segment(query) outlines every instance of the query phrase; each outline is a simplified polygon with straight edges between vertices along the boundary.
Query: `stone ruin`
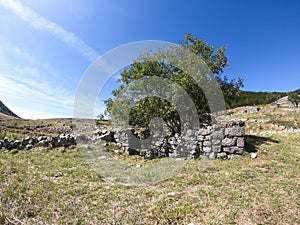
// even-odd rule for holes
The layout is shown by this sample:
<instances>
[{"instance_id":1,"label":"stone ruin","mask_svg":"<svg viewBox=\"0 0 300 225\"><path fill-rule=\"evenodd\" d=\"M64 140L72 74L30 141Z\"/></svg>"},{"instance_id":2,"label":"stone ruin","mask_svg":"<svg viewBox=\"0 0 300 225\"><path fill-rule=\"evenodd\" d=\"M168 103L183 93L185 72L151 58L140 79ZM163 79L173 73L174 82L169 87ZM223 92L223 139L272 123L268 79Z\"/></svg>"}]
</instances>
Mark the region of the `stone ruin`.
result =
<instances>
[{"instance_id":1,"label":"stone ruin","mask_svg":"<svg viewBox=\"0 0 300 225\"><path fill-rule=\"evenodd\" d=\"M152 158L159 157L172 157L188 159L195 158L203 158L216 159L214 158L231 159L240 156L244 153L245 147L245 123L242 121L237 121L224 125L206 125L197 130L188 130L182 137L178 134L172 135L151 135L146 138L139 136L133 128L123 129L116 129L112 127L105 127L101 130L98 130L91 135L81 134L63 134L56 136L27 137L21 140L9 140L6 138L0 141L0 149L4 148L8 150L16 149L21 150L28 150L34 147L67 147L83 143L94 143L100 140L113 143L120 148L126 153L130 155L139 155Z\"/></svg>"},{"instance_id":2,"label":"stone ruin","mask_svg":"<svg viewBox=\"0 0 300 225\"><path fill-rule=\"evenodd\" d=\"M76 145L76 140L74 135L68 134L62 134L58 136L46 136L34 137L36 136L23 138L22 140L10 140L6 137L2 140L0 140L0 149L3 148L10 150L14 149L21 150L29 150L34 147L49 147L53 148L64 147L68 147L74 145Z\"/></svg>"},{"instance_id":3,"label":"stone ruin","mask_svg":"<svg viewBox=\"0 0 300 225\"><path fill-rule=\"evenodd\" d=\"M132 135L136 133L133 129L122 130L116 131L110 131L106 133L111 136L112 132L114 133L112 141L117 143L127 154L132 155L134 154L149 157L173 157L189 159L194 158L203 158L216 159L214 158L231 159L240 156L244 153L245 147L245 123L242 121L237 121L224 125L203 126L198 130L188 130L184 136L176 135L172 136L168 135L167 136L155 135L148 137L146 144L143 145L142 138L138 137L138 135Z\"/></svg>"}]
</instances>

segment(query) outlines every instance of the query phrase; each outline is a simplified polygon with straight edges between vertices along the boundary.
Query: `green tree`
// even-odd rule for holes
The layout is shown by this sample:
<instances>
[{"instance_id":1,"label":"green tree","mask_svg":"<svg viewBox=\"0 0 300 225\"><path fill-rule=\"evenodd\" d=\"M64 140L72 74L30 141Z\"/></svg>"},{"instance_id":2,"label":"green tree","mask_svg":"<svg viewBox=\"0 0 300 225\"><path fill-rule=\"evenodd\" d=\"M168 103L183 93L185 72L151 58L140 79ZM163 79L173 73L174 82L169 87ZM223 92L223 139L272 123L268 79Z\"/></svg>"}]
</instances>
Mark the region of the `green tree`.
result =
<instances>
[{"instance_id":1,"label":"green tree","mask_svg":"<svg viewBox=\"0 0 300 225\"><path fill-rule=\"evenodd\" d=\"M102 113L100 113L97 117L99 121L103 121L105 119L105 115Z\"/></svg>"},{"instance_id":2,"label":"green tree","mask_svg":"<svg viewBox=\"0 0 300 225\"><path fill-rule=\"evenodd\" d=\"M298 107L300 100L300 99L299 95L295 92L292 92L288 94L288 100L296 107Z\"/></svg>"},{"instance_id":3,"label":"green tree","mask_svg":"<svg viewBox=\"0 0 300 225\"><path fill-rule=\"evenodd\" d=\"M117 89L112 92L114 97L124 96L121 101L128 101L125 97L126 88L135 81L141 78L157 76L164 79L167 79L177 84L186 91L196 107L198 118L200 123L210 123L211 119L210 114L210 109L205 94L196 81L184 71L163 60L151 59L151 52L144 52L138 61L135 61L121 73L121 78L117 81L121 84ZM164 120L169 130L173 133L180 133L181 125L178 110L175 106L177 102L183 101L177 89L172 89L167 95L173 96L174 102L169 102L164 99L155 96L155 94L167 91L156 89L152 97L147 97L143 99L135 101L134 107L130 109L121 107L117 108L119 115L126 111L130 110L129 124L142 127L147 127L152 118L159 117ZM238 96L240 87L244 84L241 78L229 81L227 77L221 75L225 67L228 67L228 60L225 54L226 47L223 46L216 49L197 37L192 37L190 33L185 34L185 40L180 42L181 46L197 55L207 66L213 74L223 93L227 107L230 107L234 99ZM112 106L117 100L111 98L105 101L107 108L106 113L111 115L115 113ZM190 109L186 108L186 115L188 118ZM156 56L162 53L152 53ZM155 89L155 85L152 85L151 89Z\"/></svg>"}]
</instances>

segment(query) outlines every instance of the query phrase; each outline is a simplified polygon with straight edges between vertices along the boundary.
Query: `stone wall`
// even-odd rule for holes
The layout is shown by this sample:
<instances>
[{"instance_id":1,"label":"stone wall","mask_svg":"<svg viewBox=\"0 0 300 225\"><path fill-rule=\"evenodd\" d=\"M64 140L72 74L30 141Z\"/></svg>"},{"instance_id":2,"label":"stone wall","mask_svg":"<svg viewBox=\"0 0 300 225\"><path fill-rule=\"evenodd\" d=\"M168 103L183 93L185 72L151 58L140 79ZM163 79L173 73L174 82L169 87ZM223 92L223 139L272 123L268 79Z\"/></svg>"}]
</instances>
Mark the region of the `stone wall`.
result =
<instances>
[{"instance_id":1,"label":"stone wall","mask_svg":"<svg viewBox=\"0 0 300 225\"><path fill-rule=\"evenodd\" d=\"M0 149L3 148L10 150L14 149L21 150L28 150L34 147L50 147L54 148L61 147L68 147L72 145L76 145L75 135L66 134L68 135L61 134L63 135L55 136L49 136L31 137L27 137L21 140L9 140L7 137L2 140L0 140Z\"/></svg>"},{"instance_id":2,"label":"stone wall","mask_svg":"<svg viewBox=\"0 0 300 225\"><path fill-rule=\"evenodd\" d=\"M226 125L203 126L198 130L189 130L183 135L175 134L174 136L157 134L152 135L148 134L140 135L132 128L124 129L120 129L109 127L105 127L96 131L93 135L87 135L81 134L77 135L67 134L62 134L58 136L51 136L29 137L19 140L9 140L7 137L0 141L0 148L26 150L36 147L66 147L83 143L92 143L101 140L114 143L118 146L125 152L130 155L139 155L147 157L161 157L192 158L196 158L203 157L211 159L219 158L226 159L230 159L242 155L244 151L245 143L245 131L244 122L240 121L236 121Z\"/></svg>"},{"instance_id":3,"label":"stone wall","mask_svg":"<svg viewBox=\"0 0 300 225\"><path fill-rule=\"evenodd\" d=\"M245 135L245 131L244 122L240 121L236 121L226 125L203 126L198 130L188 130L185 135L181 136L177 134L173 136L169 136L153 135L144 140L137 135L133 135L136 133L132 128L125 130L114 131L114 140L126 153L143 155L147 157L167 157L190 158L196 158L203 157L211 159L219 158L226 159L230 159L241 155L244 153L245 141L244 137Z\"/></svg>"}]
</instances>

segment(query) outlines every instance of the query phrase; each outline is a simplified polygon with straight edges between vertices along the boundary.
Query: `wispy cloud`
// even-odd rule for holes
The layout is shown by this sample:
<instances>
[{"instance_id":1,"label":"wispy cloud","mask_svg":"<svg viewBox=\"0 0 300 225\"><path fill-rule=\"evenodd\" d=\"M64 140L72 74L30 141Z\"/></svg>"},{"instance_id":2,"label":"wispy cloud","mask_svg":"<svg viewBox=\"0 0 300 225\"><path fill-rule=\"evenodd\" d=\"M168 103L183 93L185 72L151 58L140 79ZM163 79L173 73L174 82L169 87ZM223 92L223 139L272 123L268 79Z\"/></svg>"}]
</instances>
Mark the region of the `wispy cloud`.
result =
<instances>
[{"instance_id":1,"label":"wispy cloud","mask_svg":"<svg viewBox=\"0 0 300 225\"><path fill-rule=\"evenodd\" d=\"M83 56L87 57L92 62L99 57L98 53L89 46L86 43L73 33L66 30L61 26L36 13L32 9L28 7L23 5L19 1L11 0L0 0L0 5L14 13L23 20L27 22L36 29L45 30L49 32L61 40L73 49L80 53Z\"/></svg>"},{"instance_id":2,"label":"wispy cloud","mask_svg":"<svg viewBox=\"0 0 300 225\"><path fill-rule=\"evenodd\" d=\"M22 117L31 119L47 117L59 117L66 116L70 117L72 115L73 101L73 96L71 92L66 89L52 86L45 82L44 82L39 85L35 82L29 79L22 79L13 75L9 74L0 73L0 79L1 99L6 103L15 103L10 107L15 113Z\"/></svg>"},{"instance_id":3,"label":"wispy cloud","mask_svg":"<svg viewBox=\"0 0 300 225\"><path fill-rule=\"evenodd\" d=\"M39 58L28 52L29 47L21 47L11 43L8 38L2 37L0 40L0 79L1 100L19 116L30 119L56 117L71 117L73 113L73 104L77 85L80 80L78 75L71 72L67 72L59 71L52 67L48 62L44 62ZM15 0L0 0L0 6L13 13L33 27L34 29L46 31L62 41L68 46L83 56L87 58L92 62L98 58L98 53L89 46L75 34L66 30L61 26L38 14L30 8ZM95 107L96 111L104 111L103 106L96 104Z\"/></svg>"},{"instance_id":4,"label":"wispy cloud","mask_svg":"<svg viewBox=\"0 0 300 225\"><path fill-rule=\"evenodd\" d=\"M4 60L4 65L0 63L1 67L0 76L0 87L1 93L0 100L4 102L14 112L21 117L30 119L56 117L71 117L73 109L74 90L76 86L76 80L72 83L67 75L54 69L48 64L36 59L35 57L25 50L13 45L8 42L1 42L0 47L0 60Z\"/></svg>"}]
</instances>

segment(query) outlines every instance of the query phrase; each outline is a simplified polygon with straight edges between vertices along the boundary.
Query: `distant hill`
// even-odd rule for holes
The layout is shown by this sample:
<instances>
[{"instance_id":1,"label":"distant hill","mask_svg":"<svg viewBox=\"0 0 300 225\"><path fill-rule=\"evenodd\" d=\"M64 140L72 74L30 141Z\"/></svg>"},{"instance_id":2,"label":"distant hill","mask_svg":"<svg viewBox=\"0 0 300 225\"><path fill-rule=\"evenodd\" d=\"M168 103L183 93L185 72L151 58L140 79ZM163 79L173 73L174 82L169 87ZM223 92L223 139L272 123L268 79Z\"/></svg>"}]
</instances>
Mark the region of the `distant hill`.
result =
<instances>
[{"instance_id":1,"label":"distant hill","mask_svg":"<svg viewBox=\"0 0 300 225\"><path fill-rule=\"evenodd\" d=\"M245 91L241 91L240 95L235 100L232 104L232 107L230 108L234 108L244 106L249 106L265 104L269 104L278 100L288 95L290 92L259 92ZM299 94L300 96L300 89L296 89L298 90L292 91L293 92L295 92Z\"/></svg>"},{"instance_id":2,"label":"distant hill","mask_svg":"<svg viewBox=\"0 0 300 225\"><path fill-rule=\"evenodd\" d=\"M0 101L0 113L5 115L13 117L20 118L19 116L18 116L14 113L6 106Z\"/></svg>"}]
</instances>

